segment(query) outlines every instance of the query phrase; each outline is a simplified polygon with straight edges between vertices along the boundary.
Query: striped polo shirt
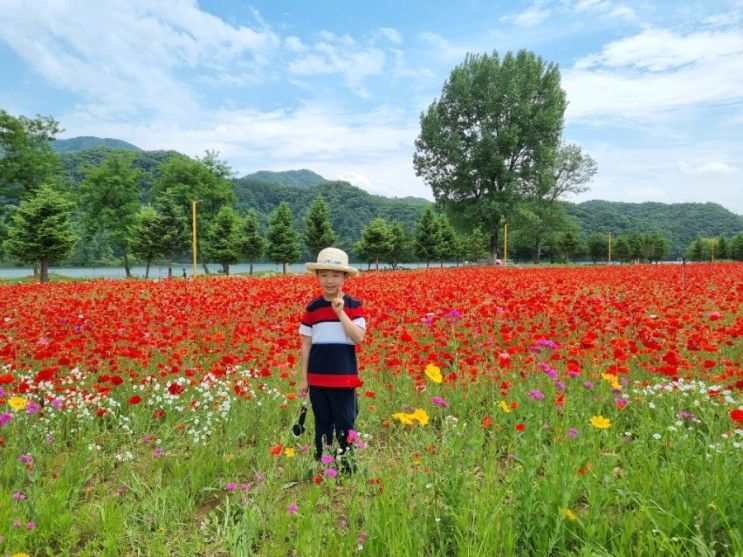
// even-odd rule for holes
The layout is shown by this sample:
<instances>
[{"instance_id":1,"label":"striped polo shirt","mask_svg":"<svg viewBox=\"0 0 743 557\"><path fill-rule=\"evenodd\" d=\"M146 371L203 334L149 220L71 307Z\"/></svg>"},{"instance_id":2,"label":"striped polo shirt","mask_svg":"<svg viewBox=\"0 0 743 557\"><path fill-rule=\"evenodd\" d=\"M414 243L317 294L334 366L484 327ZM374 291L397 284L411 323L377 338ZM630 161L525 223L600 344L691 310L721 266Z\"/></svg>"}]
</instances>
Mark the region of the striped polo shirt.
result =
<instances>
[{"instance_id":1,"label":"striped polo shirt","mask_svg":"<svg viewBox=\"0 0 743 557\"><path fill-rule=\"evenodd\" d=\"M310 302L302 316L299 333L312 338L308 367L308 385L326 387L357 387L363 384L358 378L355 344L346 334L342 324L332 307L332 303L321 296ZM366 324L361 301L344 294L344 311L355 325L365 330Z\"/></svg>"}]
</instances>

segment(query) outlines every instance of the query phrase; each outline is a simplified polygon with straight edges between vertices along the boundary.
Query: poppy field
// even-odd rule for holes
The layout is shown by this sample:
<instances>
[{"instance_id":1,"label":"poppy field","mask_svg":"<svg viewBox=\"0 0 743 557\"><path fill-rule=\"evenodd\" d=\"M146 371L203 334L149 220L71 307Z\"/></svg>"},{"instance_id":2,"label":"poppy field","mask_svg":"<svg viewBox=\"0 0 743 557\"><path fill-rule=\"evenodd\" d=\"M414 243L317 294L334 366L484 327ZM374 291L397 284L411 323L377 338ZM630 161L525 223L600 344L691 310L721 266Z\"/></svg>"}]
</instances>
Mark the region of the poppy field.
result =
<instances>
[{"instance_id":1,"label":"poppy field","mask_svg":"<svg viewBox=\"0 0 743 557\"><path fill-rule=\"evenodd\" d=\"M317 465L312 458L312 424L297 438L291 431L303 401L296 390L301 312L318 290L314 276L232 277L0 285L0 555L656 555L741 555L743 546L743 264L569 267L565 268L467 268L365 273L346 282L345 292L363 300L368 329L357 355L364 386L357 391L360 411L352 433L357 473L345 475L330 451Z\"/></svg>"}]
</instances>

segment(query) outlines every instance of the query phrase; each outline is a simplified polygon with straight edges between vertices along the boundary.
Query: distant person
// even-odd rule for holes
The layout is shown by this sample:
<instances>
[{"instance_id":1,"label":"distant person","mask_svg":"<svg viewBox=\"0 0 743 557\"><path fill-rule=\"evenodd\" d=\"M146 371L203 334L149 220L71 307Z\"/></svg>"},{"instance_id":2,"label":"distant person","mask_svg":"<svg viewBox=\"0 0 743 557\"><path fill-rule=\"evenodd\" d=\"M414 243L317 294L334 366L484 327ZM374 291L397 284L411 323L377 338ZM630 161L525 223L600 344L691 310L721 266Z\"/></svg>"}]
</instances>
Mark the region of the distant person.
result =
<instances>
[{"instance_id":1,"label":"distant person","mask_svg":"<svg viewBox=\"0 0 743 557\"><path fill-rule=\"evenodd\" d=\"M315 272L322 294L308 304L302 316L299 331L302 340L301 351L301 374L299 384L300 396L308 391L315 422L315 460L321 460L325 447L332 446L334 438L338 441L344 471L353 472L353 465L350 455L351 445L348 440L349 431L354 430L358 407L355 389L363 384L358 377L356 354L356 345L361 343L365 337L366 323L361 301L344 293L342 289L347 278L358 274L358 270L348 265L348 256L344 251L334 248L325 248L318 254L316 263L309 262L305 264L306 270Z\"/></svg>"}]
</instances>

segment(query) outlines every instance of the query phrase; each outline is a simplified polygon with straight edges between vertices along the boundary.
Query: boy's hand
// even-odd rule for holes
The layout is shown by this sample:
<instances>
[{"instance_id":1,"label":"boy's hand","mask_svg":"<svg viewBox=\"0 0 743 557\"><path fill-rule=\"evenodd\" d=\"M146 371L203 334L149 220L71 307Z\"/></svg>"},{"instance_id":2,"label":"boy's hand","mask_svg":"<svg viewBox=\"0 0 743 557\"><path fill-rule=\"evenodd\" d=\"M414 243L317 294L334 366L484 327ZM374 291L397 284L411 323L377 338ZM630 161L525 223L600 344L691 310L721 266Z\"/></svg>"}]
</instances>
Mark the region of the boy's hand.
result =
<instances>
[{"instance_id":1,"label":"boy's hand","mask_svg":"<svg viewBox=\"0 0 743 557\"><path fill-rule=\"evenodd\" d=\"M343 311L344 305L344 300L342 296L338 296L332 300L332 308L339 317Z\"/></svg>"},{"instance_id":2,"label":"boy's hand","mask_svg":"<svg viewBox=\"0 0 743 557\"><path fill-rule=\"evenodd\" d=\"M308 390L308 382L306 378L302 378L298 383L298 388L299 396L304 398L307 394Z\"/></svg>"}]
</instances>

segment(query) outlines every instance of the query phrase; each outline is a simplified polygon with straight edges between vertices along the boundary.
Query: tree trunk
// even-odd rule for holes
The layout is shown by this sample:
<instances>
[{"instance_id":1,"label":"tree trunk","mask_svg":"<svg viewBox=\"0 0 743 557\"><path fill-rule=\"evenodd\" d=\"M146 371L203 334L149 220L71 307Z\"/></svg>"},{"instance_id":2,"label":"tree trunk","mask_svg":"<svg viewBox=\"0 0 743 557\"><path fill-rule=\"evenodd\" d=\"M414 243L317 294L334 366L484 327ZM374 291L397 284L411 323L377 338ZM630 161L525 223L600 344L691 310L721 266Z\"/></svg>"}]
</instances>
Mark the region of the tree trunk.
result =
<instances>
[{"instance_id":1,"label":"tree trunk","mask_svg":"<svg viewBox=\"0 0 743 557\"><path fill-rule=\"evenodd\" d=\"M40 268L40 282L43 283L49 282L48 269L48 260L45 259L41 261Z\"/></svg>"},{"instance_id":2,"label":"tree trunk","mask_svg":"<svg viewBox=\"0 0 743 557\"><path fill-rule=\"evenodd\" d=\"M282 263L283 273L285 276L287 273L287 263L283 262L285 263Z\"/></svg>"},{"instance_id":3,"label":"tree trunk","mask_svg":"<svg viewBox=\"0 0 743 557\"><path fill-rule=\"evenodd\" d=\"M229 274L229 263L222 263L222 265L223 273L228 276Z\"/></svg>"},{"instance_id":4,"label":"tree trunk","mask_svg":"<svg viewBox=\"0 0 743 557\"><path fill-rule=\"evenodd\" d=\"M250 262L249 265L249 275L253 276L253 262Z\"/></svg>"},{"instance_id":5,"label":"tree trunk","mask_svg":"<svg viewBox=\"0 0 743 557\"><path fill-rule=\"evenodd\" d=\"M491 249L490 258L490 264L495 265L498 258L497 254L498 252L498 228L496 228L491 235L490 244L490 251Z\"/></svg>"},{"instance_id":6,"label":"tree trunk","mask_svg":"<svg viewBox=\"0 0 743 557\"><path fill-rule=\"evenodd\" d=\"M376 261L376 269L378 272L379 268L379 258L377 258Z\"/></svg>"},{"instance_id":7,"label":"tree trunk","mask_svg":"<svg viewBox=\"0 0 743 557\"><path fill-rule=\"evenodd\" d=\"M540 264L541 260L542 245L542 241L538 240L535 247L535 254L534 261L536 264Z\"/></svg>"},{"instance_id":8,"label":"tree trunk","mask_svg":"<svg viewBox=\"0 0 743 557\"><path fill-rule=\"evenodd\" d=\"M171 279L172 277L172 256L169 256L168 261L168 279Z\"/></svg>"},{"instance_id":9,"label":"tree trunk","mask_svg":"<svg viewBox=\"0 0 743 557\"><path fill-rule=\"evenodd\" d=\"M146 264L145 280L149 278L149 273L150 269L151 259L147 259Z\"/></svg>"},{"instance_id":10,"label":"tree trunk","mask_svg":"<svg viewBox=\"0 0 743 557\"><path fill-rule=\"evenodd\" d=\"M202 267L206 275L209 275L210 273L210 272L206 263L207 262L202 262Z\"/></svg>"},{"instance_id":11,"label":"tree trunk","mask_svg":"<svg viewBox=\"0 0 743 557\"><path fill-rule=\"evenodd\" d=\"M124 251L123 257L125 273L127 279L131 278L131 273L130 266L127 253L125 252Z\"/></svg>"}]
</instances>

